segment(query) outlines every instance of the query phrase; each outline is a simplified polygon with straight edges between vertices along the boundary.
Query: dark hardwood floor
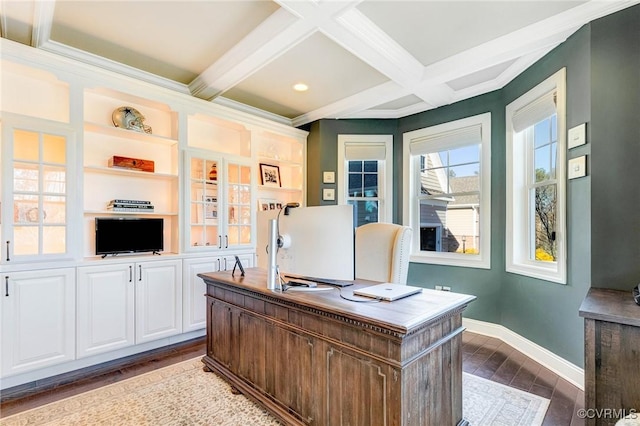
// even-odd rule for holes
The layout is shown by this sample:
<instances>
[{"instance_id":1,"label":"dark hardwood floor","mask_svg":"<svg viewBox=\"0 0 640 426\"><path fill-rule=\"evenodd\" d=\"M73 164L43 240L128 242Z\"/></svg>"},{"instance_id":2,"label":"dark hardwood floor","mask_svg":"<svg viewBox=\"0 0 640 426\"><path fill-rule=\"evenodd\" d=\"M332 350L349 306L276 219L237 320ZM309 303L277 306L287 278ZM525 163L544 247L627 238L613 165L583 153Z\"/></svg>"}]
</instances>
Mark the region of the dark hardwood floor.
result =
<instances>
[{"instance_id":1,"label":"dark hardwood floor","mask_svg":"<svg viewBox=\"0 0 640 426\"><path fill-rule=\"evenodd\" d=\"M467 332L463 333L463 368L466 372L542 396L551 400L544 422L544 426L576 426L585 423L575 415L576 411L584 405L584 392L549 370L498 339ZM162 367L205 354L205 341L203 337L191 341L175 345L165 349L152 351L141 356L131 357L129 361L120 362L111 366L104 366L93 374L58 386L46 385L46 390L39 391L35 389L27 392L21 391L13 397L4 393L0 396L0 417L4 417L46 404L125 379Z\"/></svg>"},{"instance_id":2,"label":"dark hardwood floor","mask_svg":"<svg viewBox=\"0 0 640 426\"><path fill-rule=\"evenodd\" d=\"M463 332L463 371L550 399L550 404L543 423L544 426L573 426L584 425L584 420L577 417L577 410L584 407L584 392L569 382L510 346L498 339L468 332Z\"/></svg>"}]
</instances>

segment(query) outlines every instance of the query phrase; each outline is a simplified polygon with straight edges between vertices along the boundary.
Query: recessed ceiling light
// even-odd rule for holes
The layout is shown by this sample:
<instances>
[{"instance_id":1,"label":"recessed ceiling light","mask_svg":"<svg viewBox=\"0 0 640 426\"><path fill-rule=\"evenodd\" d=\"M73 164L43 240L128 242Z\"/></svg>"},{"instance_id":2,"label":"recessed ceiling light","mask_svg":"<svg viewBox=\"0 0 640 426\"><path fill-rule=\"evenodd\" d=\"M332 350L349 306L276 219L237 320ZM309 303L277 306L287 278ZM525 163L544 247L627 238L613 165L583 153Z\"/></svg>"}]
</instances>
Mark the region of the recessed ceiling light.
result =
<instances>
[{"instance_id":1,"label":"recessed ceiling light","mask_svg":"<svg viewBox=\"0 0 640 426\"><path fill-rule=\"evenodd\" d=\"M295 90L301 92L307 91L308 90L308 86L306 84L302 83L298 83L293 86L294 91Z\"/></svg>"}]
</instances>

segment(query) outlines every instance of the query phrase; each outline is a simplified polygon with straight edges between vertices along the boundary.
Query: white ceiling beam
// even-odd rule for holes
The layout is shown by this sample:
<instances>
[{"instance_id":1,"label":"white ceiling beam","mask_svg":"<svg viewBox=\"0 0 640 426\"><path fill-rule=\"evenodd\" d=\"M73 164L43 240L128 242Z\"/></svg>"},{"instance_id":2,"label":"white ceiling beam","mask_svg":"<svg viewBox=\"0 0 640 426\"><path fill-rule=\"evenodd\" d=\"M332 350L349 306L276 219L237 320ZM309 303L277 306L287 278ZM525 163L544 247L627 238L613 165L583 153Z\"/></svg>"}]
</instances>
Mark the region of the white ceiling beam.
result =
<instances>
[{"instance_id":1,"label":"white ceiling beam","mask_svg":"<svg viewBox=\"0 0 640 426\"><path fill-rule=\"evenodd\" d=\"M421 63L357 9L351 9L320 29L324 33L357 57L397 83L403 86L410 86L420 81L424 67Z\"/></svg>"},{"instance_id":2,"label":"white ceiling beam","mask_svg":"<svg viewBox=\"0 0 640 426\"><path fill-rule=\"evenodd\" d=\"M47 1L35 1L34 11L31 46L35 47L39 47L50 40L51 30L53 23L54 13L56 1L54 0Z\"/></svg>"},{"instance_id":3,"label":"white ceiling beam","mask_svg":"<svg viewBox=\"0 0 640 426\"><path fill-rule=\"evenodd\" d=\"M314 30L305 22L299 20L284 9L278 9L255 29L226 53L221 58L211 65L188 86L193 95L205 99L210 99L220 94L234 86L312 34Z\"/></svg>"}]
</instances>

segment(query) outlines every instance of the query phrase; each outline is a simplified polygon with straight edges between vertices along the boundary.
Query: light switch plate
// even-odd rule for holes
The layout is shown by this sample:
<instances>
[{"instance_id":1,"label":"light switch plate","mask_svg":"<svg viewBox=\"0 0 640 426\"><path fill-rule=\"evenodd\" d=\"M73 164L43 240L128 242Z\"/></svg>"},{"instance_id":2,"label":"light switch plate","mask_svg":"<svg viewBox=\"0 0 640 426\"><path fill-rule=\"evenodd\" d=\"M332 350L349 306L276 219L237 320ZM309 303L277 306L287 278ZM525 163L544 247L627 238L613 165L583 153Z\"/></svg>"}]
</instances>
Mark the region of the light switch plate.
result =
<instances>
[{"instance_id":1,"label":"light switch plate","mask_svg":"<svg viewBox=\"0 0 640 426\"><path fill-rule=\"evenodd\" d=\"M568 163L568 178L573 179L586 176L586 156L582 156L576 158L570 159Z\"/></svg>"},{"instance_id":2,"label":"light switch plate","mask_svg":"<svg viewBox=\"0 0 640 426\"><path fill-rule=\"evenodd\" d=\"M323 174L323 183L335 183L335 172L331 171L324 171Z\"/></svg>"},{"instance_id":3,"label":"light switch plate","mask_svg":"<svg viewBox=\"0 0 640 426\"><path fill-rule=\"evenodd\" d=\"M570 129L568 133L568 148L570 149L582 145L586 144L586 123L577 126Z\"/></svg>"},{"instance_id":4,"label":"light switch plate","mask_svg":"<svg viewBox=\"0 0 640 426\"><path fill-rule=\"evenodd\" d=\"M335 200L335 189L331 188L327 188L323 189L323 200L326 201L331 201Z\"/></svg>"}]
</instances>

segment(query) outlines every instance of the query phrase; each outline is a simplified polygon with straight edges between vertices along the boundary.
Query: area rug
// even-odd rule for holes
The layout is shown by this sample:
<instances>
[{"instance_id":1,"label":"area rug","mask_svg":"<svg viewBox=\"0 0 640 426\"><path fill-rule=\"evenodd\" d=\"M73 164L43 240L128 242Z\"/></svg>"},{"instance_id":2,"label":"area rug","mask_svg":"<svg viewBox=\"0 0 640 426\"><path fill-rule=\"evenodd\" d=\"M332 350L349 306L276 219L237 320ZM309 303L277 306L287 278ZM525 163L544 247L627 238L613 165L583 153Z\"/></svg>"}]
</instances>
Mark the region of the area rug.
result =
<instances>
[{"instance_id":1,"label":"area rug","mask_svg":"<svg viewBox=\"0 0 640 426\"><path fill-rule=\"evenodd\" d=\"M214 374L203 372L200 357L166 367L91 391L1 419L0 425L10 426L21 425L71 426L75 425L162 426L220 425L225 426L257 426L282 425L261 408L242 395L233 395L227 383ZM549 400L465 373L463 377L463 405L464 417L474 426L541 425Z\"/></svg>"},{"instance_id":2,"label":"area rug","mask_svg":"<svg viewBox=\"0 0 640 426\"><path fill-rule=\"evenodd\" d=\"M503 385L468 373L463 373L463 416L471 425L504 426L528 426L541 425L551 400L521 390Z\"/></svg>"}]
</instances>

